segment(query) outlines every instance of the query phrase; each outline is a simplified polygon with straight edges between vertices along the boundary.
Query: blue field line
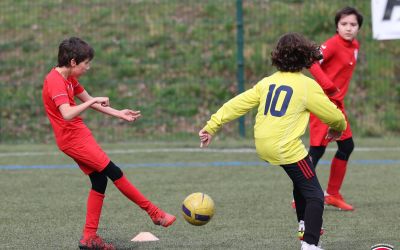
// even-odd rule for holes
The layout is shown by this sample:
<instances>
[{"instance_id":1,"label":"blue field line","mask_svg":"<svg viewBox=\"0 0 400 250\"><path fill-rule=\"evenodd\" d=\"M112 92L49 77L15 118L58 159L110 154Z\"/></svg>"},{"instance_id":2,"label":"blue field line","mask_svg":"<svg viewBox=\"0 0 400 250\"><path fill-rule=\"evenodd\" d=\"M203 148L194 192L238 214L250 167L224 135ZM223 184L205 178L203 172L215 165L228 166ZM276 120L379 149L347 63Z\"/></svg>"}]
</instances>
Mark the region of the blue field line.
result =
<instances>
[{"instance_id":1,"label":"blue field line","mask_svg":"<svg viewBox=\"0 0 400 250\"><path fill-rule=\"evenodd\" d=\"M162 167L222 167L239 166L237 167L246 166L269 166L270 164L260 161L227 161L225 162L184 162L162 163L148 163L126 164L117 164L122 168ZM0 170L15 170L38 169L64 169L75 168L78 166L71 164L66 164L64 165L0 165ZM382 160L352 160L349 164L370 165L393 165L400 164L400 160L395 160L386 159ZM318 164L325 165L329 165L331 161L321 160Z\"/></svg>"}]
</instances>

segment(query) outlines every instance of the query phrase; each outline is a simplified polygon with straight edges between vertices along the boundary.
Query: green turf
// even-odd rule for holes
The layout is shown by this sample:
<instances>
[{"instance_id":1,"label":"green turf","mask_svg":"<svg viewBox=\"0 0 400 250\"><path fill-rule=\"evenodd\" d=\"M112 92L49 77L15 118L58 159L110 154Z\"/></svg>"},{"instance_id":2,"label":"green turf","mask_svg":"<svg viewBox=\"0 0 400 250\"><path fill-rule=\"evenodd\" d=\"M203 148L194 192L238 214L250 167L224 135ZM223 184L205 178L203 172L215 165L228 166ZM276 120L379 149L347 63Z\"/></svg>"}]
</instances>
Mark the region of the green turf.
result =
<instances>
[{"instance_id":1,"label":"green turf","mask_svg":"<svg viewBox=\"0 0 400 250\"><path fill-rule=\"evenodd\" d=\"M290 208L291 194L291 182L282 169L278 167L246 166L241 167L227 166L225 167L169 167L125 168L124 171L130 180L149 198L164 209L178 216L177 222L170 228L165 229L153 225L146 214L130 202L109 182L99 233L107 240L111 241L120 249L299 249L299 243L296 237L297 224L294 211ZM84 221L86 196L89 189L89 179L76 169L28 170L0 170L1 203L0 208L0 249L76 249ZM373 245L380 243L387 243L399 248L400 199L398 195L400 170L399 165L361 165L350 163L347 177L343 187L344 196L357 207L355 212L343 212L327 207L324 214L324 226L327 232L322 238L324 249L369 249ZM241 154L235 153L219 155L215 153L194 152L190 153L133 153L125 155L117 154L110 156L116 163L243 161L259 161L254 153ZM185 222L180 214L180 204L188 194L199 191L207 193L214 199L216 206L216 214L210 223L202 227L195 227ZM72 164L71 160L61 155L53 155L56 150L55 146L37 145L19 145L14 147L9 145L0 145L0 152L50 152L49 156L38 156L0 157L0 165L21 164L27 165L38 164ZM126 149L195 147L197 143L193 142L169 143L158 143L103 145L107 150ZM400 159L399 148L386 152L371 152L355 151L352 159ZM362 146L398 147L399 143L394 138L385 140L371 139L357 141ZM136 234L147 230L161 239L157 242L143 243L129 242ZM251 147L250 141L222 143L217 141L213 148L219 148L225 145L232 147ZM317 169L321 183L325 187L328 176L328 165L322 165ZM334 153L328 150L325 161Z\"/></svg>"}]
</instances>

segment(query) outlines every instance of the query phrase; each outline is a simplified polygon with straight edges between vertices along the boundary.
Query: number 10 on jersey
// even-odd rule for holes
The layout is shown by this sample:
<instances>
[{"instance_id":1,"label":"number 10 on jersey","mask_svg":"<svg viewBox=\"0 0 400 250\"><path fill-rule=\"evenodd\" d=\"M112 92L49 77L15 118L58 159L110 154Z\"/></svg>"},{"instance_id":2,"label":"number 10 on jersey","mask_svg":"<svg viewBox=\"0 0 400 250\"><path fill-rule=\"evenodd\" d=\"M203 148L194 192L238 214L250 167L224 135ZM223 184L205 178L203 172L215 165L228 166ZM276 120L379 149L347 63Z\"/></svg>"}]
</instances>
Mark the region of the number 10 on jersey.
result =
<instances>
[{"instance_id":1,"label":"number 10 on jersey","mask_svg":"<svg viewBox=\"0 0 400 250\"><path fill-rule=\"evenodd\" d=\"M279 86L275 91L276 85L277 84L272 84L269 86L269 90L267 95L266 100L264 115L268 115L269 112L272 116L279 117L284 116L286 112L293 93L293 89L289 86L283 85ZM280 96L284 91L286 93L284 99L280 108L280 110L277 110L277 102Z\"/></svg>"}]
</instances>

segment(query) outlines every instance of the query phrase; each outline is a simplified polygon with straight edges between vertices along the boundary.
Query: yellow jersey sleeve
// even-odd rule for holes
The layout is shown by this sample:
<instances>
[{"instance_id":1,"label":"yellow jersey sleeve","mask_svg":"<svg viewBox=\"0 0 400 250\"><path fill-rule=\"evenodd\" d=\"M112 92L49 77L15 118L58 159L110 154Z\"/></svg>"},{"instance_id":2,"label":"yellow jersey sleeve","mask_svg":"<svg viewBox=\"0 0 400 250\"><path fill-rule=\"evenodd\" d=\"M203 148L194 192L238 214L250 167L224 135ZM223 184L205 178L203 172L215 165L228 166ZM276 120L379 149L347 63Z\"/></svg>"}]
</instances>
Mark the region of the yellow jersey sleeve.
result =
<instances>
[{"instance_id":1,"label":"yellow jersey sleeve","mask_svg":"<svg viewBox=\"0 0 400 250\"><path fill-rule=\"evenodd\" d=\"M238 95L227 102L214 114L211 117L207 124L203 129L212 135L214 135L224 124L229 122L245 114L250 110L255 107L259 105L260 99L260 93L258 88L258 84L252 88Z\"/></svg>"},{"instance_id":2,"label":"yellow jersey sleeve","mask_svg":"<svg viewBox=\"0 0 400 250\"><path fill-rule=\"evenodd\" d=\"M310 84L309 91L312 93L308 93L307 97L306 106L307 110L308 110L315 115L324 123L331 127L333 129L339 131L344 131L346 128L346 123L345 118L341 110L337 108L335 104L331 102L325 94L320 86L315 82L315 84Z\"/></svg>"}]
</instances>

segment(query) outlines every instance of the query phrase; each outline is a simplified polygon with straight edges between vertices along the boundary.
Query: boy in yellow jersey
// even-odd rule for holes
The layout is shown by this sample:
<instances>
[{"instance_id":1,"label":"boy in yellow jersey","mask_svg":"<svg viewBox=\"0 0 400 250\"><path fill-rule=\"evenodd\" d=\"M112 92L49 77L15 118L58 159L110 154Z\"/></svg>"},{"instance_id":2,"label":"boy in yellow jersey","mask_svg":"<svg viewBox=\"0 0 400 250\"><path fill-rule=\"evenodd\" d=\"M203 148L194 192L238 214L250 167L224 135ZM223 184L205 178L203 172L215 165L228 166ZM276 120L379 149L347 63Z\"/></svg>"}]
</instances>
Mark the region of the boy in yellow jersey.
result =
<instances>
[{"instance_id":1,"label":"boy in yellow jersey","mask_svg":"<svg viewBox=\"0 0 400 250\"><path fill-rule=\"evenodd\" d=\"M281 37L271 55L272 63L279 71L261 80L252 88L228 101L213 115L204 128L200 130L199 135L202 147L207 147L215 134L223 125L243 115L253 108L258 107L254 129L255 144L257 153L260 158L274 165L280 165L286 172L293 182L293 194L296 204L297 222L304 221L305 225L304 236L302 242L302 249L320 249L318 245L322 223L322 216L324 208L324 195L316 175L315 170L305 147L300 138L304 133L308 124L310 111L330 127L327 137L332 140L339 138L342 132L346 127L346 122L343 113L330 101L321 88L315 81L301 73L303 68L309 68L313 63L321 58L319 47L314 43L306 39L302 35L295 33L288 33Z\"/></svg>"}]
</instances>

